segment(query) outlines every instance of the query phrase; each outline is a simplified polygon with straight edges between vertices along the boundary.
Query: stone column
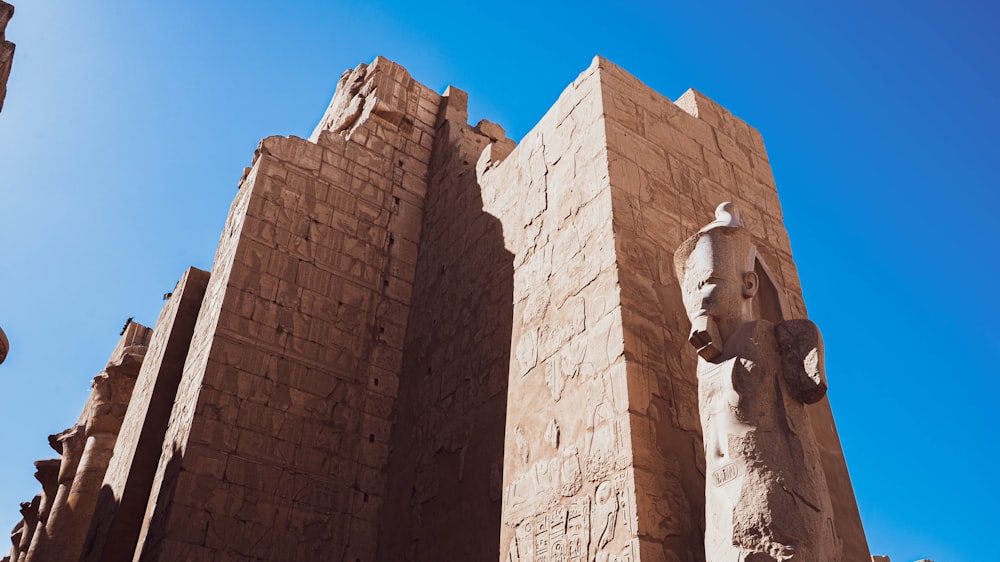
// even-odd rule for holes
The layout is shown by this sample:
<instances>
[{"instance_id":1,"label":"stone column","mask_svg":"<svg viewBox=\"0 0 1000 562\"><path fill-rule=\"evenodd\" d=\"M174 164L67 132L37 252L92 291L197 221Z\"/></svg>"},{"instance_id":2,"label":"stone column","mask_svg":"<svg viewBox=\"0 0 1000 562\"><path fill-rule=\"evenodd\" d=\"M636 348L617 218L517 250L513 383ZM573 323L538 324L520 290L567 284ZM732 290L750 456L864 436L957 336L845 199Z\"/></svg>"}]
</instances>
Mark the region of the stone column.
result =
<instances>
[{"instance_id":1,"label":"stone column","mask_svg":"<svg viewBox=\"0 0 1000 562\"><path fill-rule=\"evenodd\" d=\"M17 562L20 551L20 540L23 535L24 523L23 519L17 523L11 532L11 537L12 547L9 555L4 558L2 562Z\"/></svg>"},{"instance_id":2,"label":"stone column","mask_svg":"<svg viewBox=\"0 0 1000 562\"><path fill-rule=\"evenodd\" d=\"M105 473L108 468L122 420L123 408L112 399L123 393L120 387L123 380L122 371L110 365L106 370L94 378L91 415L86 424L86 443L67 500L67 505L73 518L61 529L60 544L60 555L67 559L79 559L100 493ZM128 396L131 392L132 384L128 384Z\"/></svg>"},{"instance_id":3,"label":"stone column","mask_svg":"<svg viewBox=\"0 0 1000 562\"><path fill-rule=\"evenodd\" d=\"M25 502L21 504L21 513L23 517L23 521L22 532L17 550L19 551L17 560L20 561L24 559L31 542L33 531L37 522L39 506L42 498L37 494L31 502Z\"/></svg>"},{"instance_id":4,"label":"stone column","mask_svg":"<svg viewBox=\"0 0 1000 562\"><path fill-rule=\"evenodd\" d=\"M92 423L88 425L86 443L75 478L67 499L67 506L73 517L63 529L59 542L62 546L60 550L67 560L76 560L80 555L99 496L104 477L112 455L117 434Z\"/></svg>"},{"instance_id":5,"label":"stone column","mask_svg":"<svg viewBox=\"0 0 1000 562\"><path fill-rule=\"evenodd\" d=\"M48 515L55 500L59 483L58 478L60 470L61 459L47 459L34 462L36 469L35 477L41 483L43 491L41 495L41 501L38 513L38 527L43 527L47 521Z\"/></svg>"},{"instance_id":6,"label":"stone column","mask_svg":"<svg viewBox=\"0 0 1000 562\"><path fill-rule=\"evenodd\" d=\"M70 517L70 510L67 504L70 492L85 445L85 426L77 425L49 438L50 443L61 455L55 497L47 511L47 523L35 532L25 557L25 562L36 562L54 558L54 554L60 551L55 539L60 536L60 529Z\"/></svg>"},{"instance_id":7,"label":"stone column","mask_svg":"<svg viewBox=\"0 0 1000 562\"><path fill-rule=\"evenodd\" d=\"M126 325L120 341L104 370L94 378L91 395L79 419L78 425L57 436L50 437L50 444L64 455L59 470L58 489L41 532L36 532L25 562L79 560L102 488L103 481L134 385L146 351L151 330L130 320Z\"/></svg>"}]
</instances>

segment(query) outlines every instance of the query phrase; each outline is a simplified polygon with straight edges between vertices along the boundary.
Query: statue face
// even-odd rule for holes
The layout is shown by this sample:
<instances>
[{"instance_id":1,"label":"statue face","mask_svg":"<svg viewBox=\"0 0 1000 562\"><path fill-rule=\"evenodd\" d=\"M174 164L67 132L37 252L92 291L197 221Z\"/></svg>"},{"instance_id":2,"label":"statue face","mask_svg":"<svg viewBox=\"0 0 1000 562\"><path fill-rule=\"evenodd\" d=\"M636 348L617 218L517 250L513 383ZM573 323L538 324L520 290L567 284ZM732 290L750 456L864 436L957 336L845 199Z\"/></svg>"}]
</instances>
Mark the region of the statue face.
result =
<instances>
[{"instance_id":1,"label":"statue face","mask_svg":"<svg viewBox=\"0 0 1000 562\"><path fill-rule=\"evenodd\" d=\"M750 300L756 292L757 284L756 274L739 266L746 262L744 251L752 248L745 248L742 239L717 231L701 235L686 260L684 267L684 277L681 282L684 304L692 324L689 340L703 358L710 361L721 355L725 339L743 323L751 319Z\"/></svg>"},{"instance_id":2,"label":"statue face","mask_svg":"<svg viewBox=\"0 0 1000 562\"><path fill-rule=\"evenodd\" d=\"M717 243L710 234L701 237L687 260L686 276L682 281L683 300L689 317L692 321L700 317L709 317L716 321L739 316L743 299L743 285L740 273L736 271L735 262L726 250L725 246Z\"/></svg>"}]
</instances>

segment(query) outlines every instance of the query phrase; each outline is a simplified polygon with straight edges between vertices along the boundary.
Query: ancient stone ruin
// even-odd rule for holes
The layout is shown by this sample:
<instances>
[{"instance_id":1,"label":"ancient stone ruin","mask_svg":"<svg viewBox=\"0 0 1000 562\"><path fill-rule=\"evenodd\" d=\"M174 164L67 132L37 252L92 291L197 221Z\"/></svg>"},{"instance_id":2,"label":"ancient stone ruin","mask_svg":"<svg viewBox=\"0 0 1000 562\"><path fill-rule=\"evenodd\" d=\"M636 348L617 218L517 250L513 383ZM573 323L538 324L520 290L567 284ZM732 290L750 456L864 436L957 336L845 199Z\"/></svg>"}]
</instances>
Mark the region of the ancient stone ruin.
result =
<instances>
[{"instance_id":1,"label":"ancient stone ruin","mask_svg":"<svg viewBox=\"0 0 1000 562\"><path fill-rule=\"evenodd\" d=\"M14 12L14 6L0 0L0 111L2 109L7 90L7 82L10 74L15 48L14 43L6 40L5 33L6 27Z\"/></svg>"},{"instance_id":2,"label":"ancient stone ruin","mask_svg":"<svg viewBox=\"0 0 1000 562\"><path fill-rule=\"evenodd\" d=\"M7 96L7 80L10 76L10 68L14 61L14 44L7 40L6 34L7 28L7 24L14 15L14 7L2 0L0 0L0 111L3 111L3 101ZM7 353L10 349L10 343L7 339L7 335L0 327L0 364L7 358Z\"/></svg>"},{"instance_id":3,"label":"ancient stone ruin","mask_svg":"<svg viewBox=\"0 0 1000 562\"><path fill-rule=\"evenodd\" d=\"M674 263L692 328L688 339L698 352L699 407L706 464L706 558L710 560L840 560L842 551L835 534L831 503L815 439L805 406L823 398L827 390L822 341L816 326L807 319L784 320L787 308L783 306L770 270L758 253L752 236L744 227L736 206L726 201L716 209L716 220L686 240L674 255ZM762 284L770 290L761 293Z\"/></svg>"},{"instance_id":4,"label":"ancient stone ruin","mask_svg":"<svg viewBox=\"0 0 1000 562\"><path fill-rule=\"evenodd\" d=\"M608 61L597 57L517 146L495 122L468 123L466 93L452 87L440 95L415 81L401 66L379 57L344 73L325 115L309 139L273 137L262 140L239 184L210 273L192 268L182 275L153 329L129 322L76 425L49 438L58 458L36 462L42 493L22 505L23 521L13 531L10 561L197 561L252 560L583 562L787 560L866 562L871 559L825 390L819 334L808 320L768 158L758 132L694 89L672 102ZM731 399L702 381L765 376L762 387L740 387L735 410L713 398ZM727 313L694 302L706 275L738 282L718 295ZM739 242L728 246L715 237L719 228L738 229ZM699 233L722 202L718 225Z\"/></svg>"},{"instance_id":5,"label":"ancient stone ruin","mask_svg":"<svg viewBox=\"0 0 1000 562\"><path fill-rule=\"evenodd\" d=\"M14 10L13 6L0 0L0 111L2 111L7 89L7 83L11 69L15 47L14 43L7 41L5 35L6 26L13 15ZM4 331L0 327L0 364L2 364L6 358L9 350L9 342Z\"/></svg>"}]
</instances>

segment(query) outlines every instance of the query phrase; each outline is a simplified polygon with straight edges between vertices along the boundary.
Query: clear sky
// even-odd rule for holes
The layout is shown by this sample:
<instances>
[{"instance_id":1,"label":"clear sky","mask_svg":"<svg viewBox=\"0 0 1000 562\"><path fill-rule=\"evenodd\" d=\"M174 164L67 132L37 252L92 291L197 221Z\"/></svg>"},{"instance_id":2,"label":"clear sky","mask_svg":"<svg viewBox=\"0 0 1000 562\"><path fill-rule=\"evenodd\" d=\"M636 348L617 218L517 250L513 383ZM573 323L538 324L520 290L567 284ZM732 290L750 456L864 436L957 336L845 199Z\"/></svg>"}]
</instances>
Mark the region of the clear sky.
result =
<instances>
[{"instance_id":1,"label":"clear sky","mask_svg":"<svg viewBox=\"0 0 1000 562\"><path fill-rule=\"evenodd\" d=\"M308 136L327 105L341 71L381 54L404 65L417 80L439 91L452 84L469 92L471 118L497 121L519 140L597 53L607 57L671 99L694 86L763 132L811 316L824 333L833 407L872 551L902 562L931 557L936 562L977 562L996 558L996 506L1000 504L997 404L1000 345L998 282L998 85L1000 17L993 2L896 0L686 2L457 2L186 0L167 2L19 0L6 36L18 44L5 107L0 115L0 322L12 342L10 357L0 368L0 530L15 525L18 504L38 492L31 461L54 456L45 438L73 424L88 393L91 377L102 369L128 316L152 327L166 294L189 264L208 270L239 177L260 138L274 134Z\"/></svg>"}]
</instances>

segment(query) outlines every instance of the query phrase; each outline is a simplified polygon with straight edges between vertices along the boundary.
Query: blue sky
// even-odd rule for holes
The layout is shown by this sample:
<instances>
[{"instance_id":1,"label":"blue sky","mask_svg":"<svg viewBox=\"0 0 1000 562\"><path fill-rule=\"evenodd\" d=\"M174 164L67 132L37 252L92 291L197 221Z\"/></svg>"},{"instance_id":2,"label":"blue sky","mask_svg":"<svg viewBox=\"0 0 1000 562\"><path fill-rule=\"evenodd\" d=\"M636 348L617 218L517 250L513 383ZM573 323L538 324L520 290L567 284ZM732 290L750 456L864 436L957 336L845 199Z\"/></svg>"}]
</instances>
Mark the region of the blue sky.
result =
<instances>
[{"instance_id":1,"label":"blue sky","mask_svg":"<svg viewBox=\"0 0 1000 562\"><path fill-rule=\"evenodd\" d=\"M450 83L469 92L471 118L496 120L519 140L596 54L604 55L671 99L696 87L760 130L767 144L811 317L824 332L833 406L872 551L905 562L927 557L939 562L987 560L995 556L995 507L1000 501L996 475L999 328L996 149L1000 110L994 100L1000 65L997 9L989 2L658 2L486 3L178 1L168 3L48 0L21 0L6 35L18 45L0 128L0 319L13 347L0 372L3 406L0 410L0 530L17 521L17 504L36 493L32 460L54 456L45 439L73 423L87 395L90 378L102 368L128 316L152 327L166 294L188 265L209 268L230 200L259 139L273 134L307 136L322 115L341 71L381 54L404 65L416 79L440 92Z\"/></svg>"}]
</instances>

